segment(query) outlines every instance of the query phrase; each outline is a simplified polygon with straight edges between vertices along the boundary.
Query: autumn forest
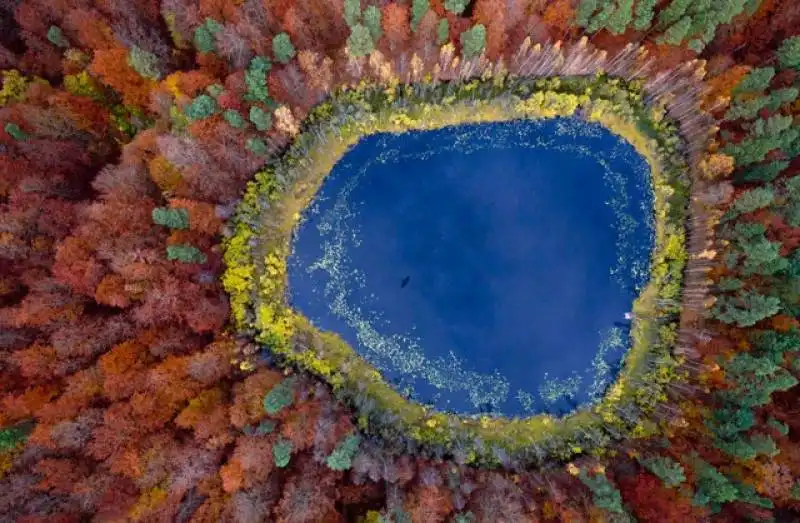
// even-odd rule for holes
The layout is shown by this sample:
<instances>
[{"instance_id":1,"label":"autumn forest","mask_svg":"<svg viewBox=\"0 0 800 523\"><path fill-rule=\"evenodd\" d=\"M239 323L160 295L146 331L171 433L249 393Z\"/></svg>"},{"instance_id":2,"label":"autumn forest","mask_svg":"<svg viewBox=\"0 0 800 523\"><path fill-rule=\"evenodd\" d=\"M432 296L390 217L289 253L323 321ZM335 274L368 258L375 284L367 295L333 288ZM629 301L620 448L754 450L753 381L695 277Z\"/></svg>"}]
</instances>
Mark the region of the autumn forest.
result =
<instances>
[{"instance_id":1,"label":"autumn forest","mask_svg":"<svg viewBox=\"0 0 800 523\"><path fill-rule=\"evenodd\" d=\"M0 523L155 522L571 523L798 522L800 513L800 2L783 0L11 0L0 3ZM342 220L351 210L312 217L329 182L352 180L353 153L382 166L401 156L400 137L418 139L416 160L448 149L466 166L492 147L558 152L606 167L607 183L621 189L636 175L643 205L619 192L607 212L619 224L605 254L638 283L613 314L627 311L626 322L602 335L591 400L578 404L575 381L549 382L539 388L541 399L564 408L534 409L534 395L509 389L499 377L446 366L406 341L382 336L344 297L359 284L344 279ZM298 301L300 288L321 292L321 285L296 271L307 245L322 252L314 263L330 277L323 303L359 330L351 336L322 327ZM447 410L386 373L381 358L470 403L470 413ZM391 275L392 292L407 298L421 281L403 272ZM387 216L408 177L397 181L369 224ZM511 181L490 176L500 200L514 198ZM510 415L493 409L509 398L522 405ZM535 165L570 176L560 159ZM624 352L614 366L600 356L613 349ZM589 201L593 186L570 182ZM434 182L408 189L413 200ZM545 218L564 202L552 196ZM558 246L541 258L558 264ZM329 238L313 236L309 222ZM394 298L395 309L414 309Z\"/></svg>"}]
</instances>

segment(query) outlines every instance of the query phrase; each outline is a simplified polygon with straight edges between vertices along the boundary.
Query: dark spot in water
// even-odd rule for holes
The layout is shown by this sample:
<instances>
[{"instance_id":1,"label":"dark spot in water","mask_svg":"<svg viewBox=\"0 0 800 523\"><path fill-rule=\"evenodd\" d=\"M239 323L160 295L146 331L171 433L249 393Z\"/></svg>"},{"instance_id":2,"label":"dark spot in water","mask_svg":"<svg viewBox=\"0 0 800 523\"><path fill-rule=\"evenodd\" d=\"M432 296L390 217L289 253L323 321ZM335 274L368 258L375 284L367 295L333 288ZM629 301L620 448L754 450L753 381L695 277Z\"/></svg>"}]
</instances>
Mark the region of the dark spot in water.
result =
<instances>
[{"instance_id":1,"label":"dark spot in water","mask_svg":"<svg viewBox=\"0 0 800 523\"><path fill-rule=\"evenodd\" d=\"M403 278L401 282L401 288L405 288L407 284L408 284L411 278L410 276L407 276Z\"/></svg>"}]
</instances>

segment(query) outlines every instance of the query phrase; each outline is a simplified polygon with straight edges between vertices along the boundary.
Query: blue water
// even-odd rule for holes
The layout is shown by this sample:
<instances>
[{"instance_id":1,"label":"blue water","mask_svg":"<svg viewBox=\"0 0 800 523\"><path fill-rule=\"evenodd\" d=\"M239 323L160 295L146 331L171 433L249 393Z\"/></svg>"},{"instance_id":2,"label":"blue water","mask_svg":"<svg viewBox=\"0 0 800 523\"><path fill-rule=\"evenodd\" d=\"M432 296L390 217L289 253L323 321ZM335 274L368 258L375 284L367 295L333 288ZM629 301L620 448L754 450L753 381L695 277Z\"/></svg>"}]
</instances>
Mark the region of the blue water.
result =
<instances>
[{"instance_id":1,"label":"blue water","mask_svg":"<svg viewBox=\"0 0 800 523\"><path fill-rule=\"evenodd\" d=\"M320 328L338 333L404 394L442 410L463 413L491 412L513 416L546 412L561 414L599 398L614 378L629 343L629 321L624 317L646 279L653 240L652 199L647 163L628 145L600 126L573 119L469 125L397 135L381 134L365 137L336 164L298 228L289 262L289 302Z\"/></svg>"}]
</instances>

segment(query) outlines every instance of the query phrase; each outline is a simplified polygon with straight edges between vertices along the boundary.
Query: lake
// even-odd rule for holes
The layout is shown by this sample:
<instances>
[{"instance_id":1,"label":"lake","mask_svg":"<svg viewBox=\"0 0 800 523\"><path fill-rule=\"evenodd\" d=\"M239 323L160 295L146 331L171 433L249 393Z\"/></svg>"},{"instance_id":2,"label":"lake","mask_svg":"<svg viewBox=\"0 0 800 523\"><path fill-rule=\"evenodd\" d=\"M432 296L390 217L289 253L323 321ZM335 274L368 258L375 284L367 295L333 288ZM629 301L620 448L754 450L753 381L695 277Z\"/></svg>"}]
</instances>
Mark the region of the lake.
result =
<instances>
[{"instance_id":1,"label":"lake","mask_svg":"<svg viewBox=\"0 0 800 523\"><path fill-rule=\"evenodd\" d=\"M599 125L572 118L546 120L467 125L400 134L377 134L364 138L335 165L297 228L289 261L289 301L319 328L337 333L378 369L399 392L439 410L468 414L487 412L511 416L527 416L543 412L559 415L598 400L614 379L629 343L630 321L625 318L647 277L654 236L649 166L633 147Z\"/></svg>"}]
</instances>

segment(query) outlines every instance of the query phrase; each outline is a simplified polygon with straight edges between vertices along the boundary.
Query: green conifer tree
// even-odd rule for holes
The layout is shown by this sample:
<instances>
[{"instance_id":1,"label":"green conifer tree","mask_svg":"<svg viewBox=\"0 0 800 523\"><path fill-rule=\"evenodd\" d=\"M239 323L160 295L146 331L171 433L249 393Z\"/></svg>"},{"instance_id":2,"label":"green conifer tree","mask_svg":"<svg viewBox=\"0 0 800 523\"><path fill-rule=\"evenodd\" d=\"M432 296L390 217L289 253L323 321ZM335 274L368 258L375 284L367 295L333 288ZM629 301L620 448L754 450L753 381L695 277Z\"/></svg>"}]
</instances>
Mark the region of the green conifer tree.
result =
<instances>
[{"instance_id":1,"label":"green conifer tree","mask_svg":"<svg viewBox=\"0 0 800 523\"><path fill-rule=\"evenodd\" d=\"M462 53L465 59L470 59L481 54L484 48L486 41L486 28L481 24L476 24L470 29L461 33L460 38Z\"/></svg>"},{"instance_id":2,"label":"green conifer tree","mask_svg":"<svg viewBox=\"0 0 800 523\"><path fill-rule=\"evenodd\" d=\"M273 445L273 456L275 465L279 468L284 468L289 464L293 448L292 442L282 438L279 438Z\"/></svg>"},{"instance_id":3,"label":"green conifer tree","mask_svg":"<svg viewBox=\"0 0 800 523\"><path fill-rule=\"evenodd\" d=\"M176 208L158 207L152 210L152 220L156 224L174 229L179 229L184 230L189 229L189 214L187 209L183 208Z\"/></svg>"},{"instance_id":4,"label":"green conifer tree","mask_svg":"<svg viewBox=\"0 0 800 523\"><path fill-rule=\"evenodd\" d=\"M178 261L184 263L191 263L202 264L206 263L207 259L206 255L192 245L180 244L175 244L173 245L168 245L166 249L167 253L167 259L171 261Z\"/></svg>"},{"instance_id":5,"label":"green conifer tree","mask_svg":"<svg viewBox=\"0 0 800 523\"><path fill-rule=\"evenodd\" d=\"M778 50L777 55L780 66L784 69L788 69L791 68L800 71L800 35L785 39Z\"/></svg>"},{"instance_id":6,"label":"green conifer tree","mask_svg":"<svg viewBox=\"0 0 800 523\"><path fill-rule=\"evenodd\" d=\"M287 64L294 58L296 51L288 34L283 32L274 36L272 41L273 53L276 59L283 64Z\"/></svg>"},{"instance_id":7,"label":"green conifer tree","mask_svg":"<svg viewBox=\"0 0 800 523\"><path fill-rule=\"evenodd\" d=\"M347 46L348 52L351 56L358 57L369 55L374 49L374 44L373 39L368 28L360 24L352 25L350 35L347 40Z\"/></svg>"},{"instance_id":8,"label":"green conifer tree","mask_svg":"<svg viewBox=\"0 0 800 523\"><path fill-rule=\"evenodd\" d=\"M272 388L265 396L263 400L263 406L266 413L272 415L276 414L284 408L290 405L294 400L294 389L295 379L291 377L283 380Z\"/></svg>"},{"instance_id":9,"label":"green conifer tree","mask_svg":"<svg viewBox=\"0 0 800 523\"><path fill-rule=\"evenodd\" d=\"M332 470L337 471L341 471L348 470L352 465L352 460L355 456L360 442L360 437L356 434L351 434L346 437L339 443L331 454L327 457L326 462L327 466Z\"/></svg>"},{"instance_id":10,"label":"green conifer tree","mask_svg":"<svg viewBox=\"0 0 800 523\"><path fill-rule=\"evenodd\" d=\"M383 34L381 23L381 19L382 17L380 9L374 5L369 5L364 11L364 24L368 29L373 40L376 44Z\"/></svg>"},{"instance_id":11,"label":"green conifer tree","mask_svg":"<svg viewBox=\"0 0 800 523\"><path fill-rule=\"evenodd\" d=\"M429 9L429 0L412 0L411 15L411 25L412 31L416 32L420 22L425 15Z\"/></svg>"}]
</instances>

